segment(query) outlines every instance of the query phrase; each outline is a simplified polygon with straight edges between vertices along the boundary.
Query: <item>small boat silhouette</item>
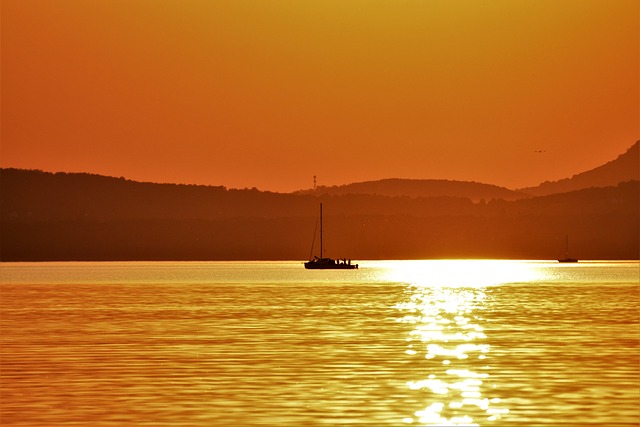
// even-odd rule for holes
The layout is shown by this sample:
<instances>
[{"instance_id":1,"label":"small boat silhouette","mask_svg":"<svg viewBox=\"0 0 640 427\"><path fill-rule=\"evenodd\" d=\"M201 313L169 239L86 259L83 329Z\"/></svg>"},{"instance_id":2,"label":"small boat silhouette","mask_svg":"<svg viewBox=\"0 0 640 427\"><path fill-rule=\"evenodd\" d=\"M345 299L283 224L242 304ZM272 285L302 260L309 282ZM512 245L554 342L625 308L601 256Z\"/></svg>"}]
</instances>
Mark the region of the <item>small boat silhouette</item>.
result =
<instances>
[{"instance_id":1,"label":"small boat silhouette","mask_svg":"<svg viewBox=\"0 0 640 427\"><path fill-rule=\"evenodd\" d=\"M557 262L564 263L577 263L578 261L577 259L570 257L569 256L569 240L567 235L566 239L565 250L565 257L557 260L559 261Z\"/></svg>"}]
</instances>

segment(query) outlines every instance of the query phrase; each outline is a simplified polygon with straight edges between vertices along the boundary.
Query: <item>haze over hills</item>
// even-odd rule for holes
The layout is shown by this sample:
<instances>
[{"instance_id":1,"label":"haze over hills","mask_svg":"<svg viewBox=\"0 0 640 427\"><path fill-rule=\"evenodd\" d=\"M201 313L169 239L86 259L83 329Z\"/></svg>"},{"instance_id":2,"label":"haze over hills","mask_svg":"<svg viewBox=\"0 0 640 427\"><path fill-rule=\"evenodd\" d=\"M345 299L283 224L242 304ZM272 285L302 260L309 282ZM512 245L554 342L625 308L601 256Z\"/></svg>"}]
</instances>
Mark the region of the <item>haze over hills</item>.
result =
<instances>
[{"instance_id":1,"label":"haze over hills","mask_svg":"<svg viewBox=\"0 0 640 427\"><path fill-rule=\"evenodd\" d=\"M236 190L223 187L144 183L90 174L53 173L29 170L0 169L0 229L2 237L0 261L56 260L251 260L304 259L308 256L319 203L325 203L325 255L355 259L449 258L498 258L553 259L561 254L565 236L570 235L574 256L583 259L637 259L639 251L640 184L637 180L617 182L613 185L535 197L525 197L509 190L477 183L459 183L448 181L414 181L403 187L401 180L386 180L336 188L337 193L315 191L290 194L263 192L253 189ZM618 168L627 170L637 144L624 155L606 165L606 176L628 176L613 171ZM591 183L603 182L596 168ZM370 191L375 194L358 193L352 189Z\"/></svg>"},{"instance_id":2,"label":"haze over hills","mask_svg":"<svg viewBox=\"0 0 640 427\"><path fill-rule=\"evenodd\" d=\"M528 194L493 185L474 182L429 179L429 180L391 178L374 181L369 181L329 187L321 186L313 190L300 191L299 194L322 194L335 195L358 194L372 194L393 197L405 196L412 197L460 197L467 198L473 201L497 199L512 200L528 197Z\"/></svg>"},{"instance_id":3,"label":"haze over hills","mask_svg":"<svg viewBox=\"0 0 640 427\"><path fill-rule=\"evenodd\" d=\"M369 181L333 186L320 186L313 190L299 190L297 194L335 195L358 194L373 194L394 197L402 196L415 197L464 197L475 201L496 199L509 200L517 200L522 198L573 191L593 187L603 187L616 185L621 182L640 179L640 141L636 143L617 158L601 166L566 179L552 182L544 182L537 186L513 190L505 187L475 182L455 181L443 179L404 179L392 178L373 181Z\"/></svg>"},{"instance_id":4,"label":"haze over hills","mask_svg":"<svg viewBox=\"0 0 640 427\"><path fill-rule=\"evenodd\" d=\"M635 141L637 142L624 153L620 155L614 160L588 171L573 176L573 177L551 182L547 181L535 187L531 187L519 189L519 192L537 196L578 190L593 187L604 187L614 185L621 182L640 179L640 141Z\"/></svg>"}]
</instances>

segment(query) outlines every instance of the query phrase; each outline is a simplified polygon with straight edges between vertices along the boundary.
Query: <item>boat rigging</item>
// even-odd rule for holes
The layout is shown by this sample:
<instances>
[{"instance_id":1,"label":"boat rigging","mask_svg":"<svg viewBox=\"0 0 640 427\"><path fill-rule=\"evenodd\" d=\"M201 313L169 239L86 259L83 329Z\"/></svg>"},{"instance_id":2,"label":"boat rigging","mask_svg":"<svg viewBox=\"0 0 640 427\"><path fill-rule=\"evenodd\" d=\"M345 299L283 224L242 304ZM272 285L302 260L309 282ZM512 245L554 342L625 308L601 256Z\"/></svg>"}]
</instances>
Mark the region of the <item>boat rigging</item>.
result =
<instances>
[{"instance_id":1,"label":"boat rigging","mask_svg":"<svg viewBox=\"0 0 640 427\"><path fill-rule=\"evenodd\" d=\"M320 225L320 257L316 256L304 263L305 269L358 269L358 264L352 264L350 259L340 259L336 260L327 257L323 257L323 206L320 202L320 215L319 219ZM314 232L314 239L312 245L312 254L315 241L315 230ZM317 223L316 228L317 230Z\"/></svg>"}]
</instances>

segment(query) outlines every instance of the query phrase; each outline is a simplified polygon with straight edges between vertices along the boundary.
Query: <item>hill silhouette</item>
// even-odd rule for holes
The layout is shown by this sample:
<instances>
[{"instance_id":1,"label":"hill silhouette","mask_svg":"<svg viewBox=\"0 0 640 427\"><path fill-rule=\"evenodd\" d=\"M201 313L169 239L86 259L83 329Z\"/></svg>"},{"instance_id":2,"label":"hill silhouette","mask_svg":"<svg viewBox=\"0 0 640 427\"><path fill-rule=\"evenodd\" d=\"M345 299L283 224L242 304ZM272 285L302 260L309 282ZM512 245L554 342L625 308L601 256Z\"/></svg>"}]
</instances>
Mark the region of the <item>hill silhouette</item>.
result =
<instances>
[{"instance_id":1,"label":"hill silhouette","mask_svg":"<svg viewBox=\"0 0 640 427\"><path fill-rule=\"evenodd\" d=\"M551 182L547 181L535 187L522 188L518 191L536 196L573 191L593 187L603 187L615 185L621 182L640 179L640 141L638 141L624 153L620 155L614 160L588 171L573 176L573 177Z\"/></svg>"},{"instance_id":2,"label":"hill silhouette","mask_svg":"<svg viewBox=\"0 0 640 427\"><path fill-rule=\"evenodd\" d=\"M533 196L539 196L567 192L594 187L601 187L614 186L621 182L640 179L640 141L633 145L616 159L598 167L559 181L547 181L537 186L518 189L514 190L504 187L476 182L447 180L443 179L406 179L392 178L373 181L368 181L332 186L320 186L315 189L301 190L295 194L317 195L338 195L363 194L380 195L394 197L404 196L413 197L460 197L467 198L475 202L483 200L501 199L506 200L516 200Z\"/></svg>"},{"instance_id":3,"label":"hill silhouette","mask_svg":"<svg viewBox=\"0 0 640 427\"><path fill-rule=\"evenodd\" d=\"M637 259L639 248L639 182L631 181L612 186L516 200L493 199L475 202L465 197L417 197L368 194L286 194L263 192L253 189L235 190L222 187L146 183L89 174L53 173L15 169L0 169L0 231L2 236L1 261L87 260L267 260L308 258L319 202L325 203L325 247L329 256L357 259L448 258L498 258L553 259L561 254L565 235L571 235L572 255L584 259Z\"/></svg>"},{"instance_id":4,"label":"hill silhouette","mask_svg":"<svg viewBox=\"0 0 640 427\"><path fill-rule=\"evenodd\" d=\"M321 186L314 190L299 191L300 194L333 195L362 194L369 194L396 197L400 196L417 197L460 197L467 198L473 201L497 199L512 200L528 197L526 193L520 192L497 186L475 182L443 180L402 179L392 178L374 181L368 181L329 187Z\"/></svg>"}]
</instances>

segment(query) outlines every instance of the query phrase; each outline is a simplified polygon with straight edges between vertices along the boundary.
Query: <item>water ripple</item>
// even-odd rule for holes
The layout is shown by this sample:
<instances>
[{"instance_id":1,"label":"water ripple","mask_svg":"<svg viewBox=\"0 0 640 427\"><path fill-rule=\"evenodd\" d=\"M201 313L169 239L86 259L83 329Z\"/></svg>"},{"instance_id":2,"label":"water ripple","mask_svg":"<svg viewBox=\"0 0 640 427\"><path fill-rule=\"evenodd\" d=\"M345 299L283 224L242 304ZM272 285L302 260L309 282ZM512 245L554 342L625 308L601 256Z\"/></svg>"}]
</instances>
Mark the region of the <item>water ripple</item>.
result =
<instances>
[{"instance_id":1,"label":"water ripple","mask_svg":"<svg viewBox=\"0 0 640 427\"><path fill-rule=\"evenodd\" d=\"M483 426L578 425L632 426L638 424L638 307L640 303L636 265L581 265L568 268L531 263L431 262L396 264L395 279L391 280L387 266L363 268L352 274L321 272L311 275L297 263L155 264L73 264L2 266L0 333L1 355L0 408L3 426L212 426L316 426L479 425ZM494 276L492 268L506 267ZM474 272L485 276L474 282Z\"/></svg>"}]
</instances>

